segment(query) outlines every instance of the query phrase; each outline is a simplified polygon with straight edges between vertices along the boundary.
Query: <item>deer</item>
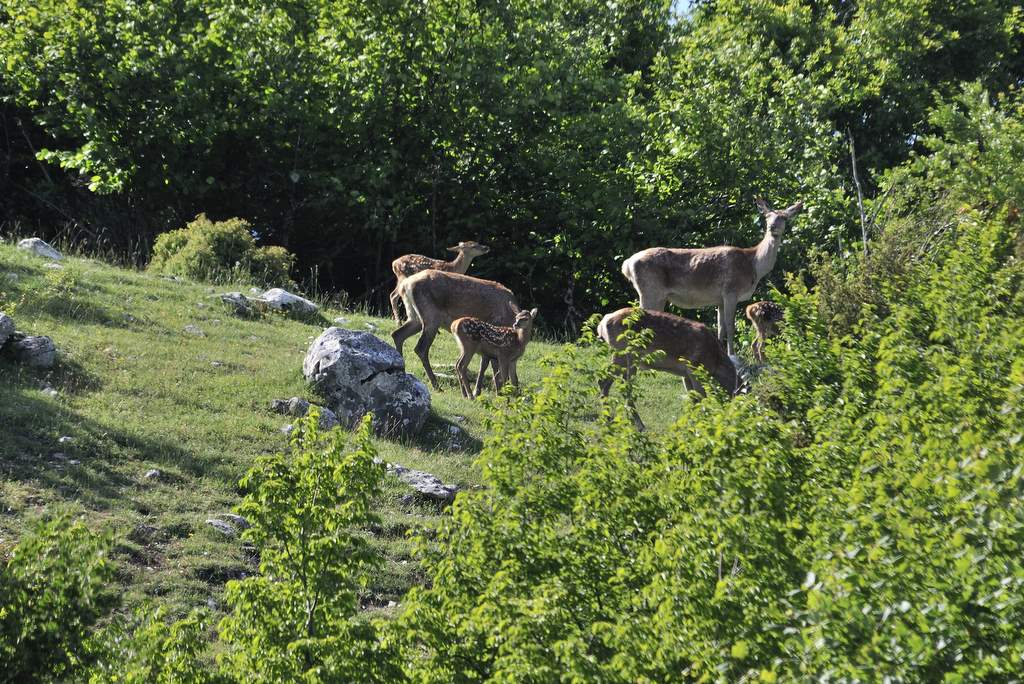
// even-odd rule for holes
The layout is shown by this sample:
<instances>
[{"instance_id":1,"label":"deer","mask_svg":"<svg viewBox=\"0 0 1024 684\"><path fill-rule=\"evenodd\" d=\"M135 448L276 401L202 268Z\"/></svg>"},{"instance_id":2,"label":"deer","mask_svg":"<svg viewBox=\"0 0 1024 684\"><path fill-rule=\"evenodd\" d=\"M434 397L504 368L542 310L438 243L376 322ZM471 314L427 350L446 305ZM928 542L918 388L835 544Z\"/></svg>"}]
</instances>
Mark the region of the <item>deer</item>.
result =
<instances>
[{"instance_id":1,"label":"deer","mask_svg":"<svg viewBox=\"0 0 1024 684\"><path fill-rule=\"evenodd\" d=\"M639 366L682 376L685 388L701 396L705 395L704 387L691 371L694 366L701 366L731 396L738 390L737 369L716 334L703 324L665 312L626 307L604 316L597 327L598 337L618 352L624 352L628 343L621 337L627 328L627 318L638 316L632 327L633 331L650 331L652 337L643 350L644 357L659 350L664 354L649 365L643 359L633 359L629 353L617 353L613 360L628 380ZM629 406L634 423L643 431L644 426L635 406L630 401ZM614 378L600 380L601 397L607 397Z\"/></svg>"},{"instance_id":2,"label":"deer","mask_svg":"<svg viewBox=\"0 0 1024 684\"><path fill-rule=\"evenodd\" d=\"M765 340L778 334L778 324L783 318L783 310L781 306L773 302L767 301L760 301L749 305L745 309L745 315L754 327L756 336L752 344L752 352L755 359L760 363L764 363L764 348Z\"/></svg>"},{"instance_id":3,"label":"deer","mask_svg":"<svg viewBox=\"0 0 1024 684\"><path fill-rule=\"evenodd\" d=\"M457 253L456 257L450 261L430 258L422 255L414 254L405 255L397 258L392 262L392 269L397 279L396 286L389 295L393 316L396 323L401 322L397 306L400 299L399 286L404 279L419 272L430 269L455 273L465 274L474 258L488 253L491 248L476 241L461 241L456 246L447 248L448 251Z\"/></svg>"},{"instance_id":4,"label":"deer","mask_svg":"<svg viewBox=\"0 0 1024 684\"><path fill-rule=\"evenodd\" d=\"M434 389L441 390L429 361L429 351L440 327L449 328L454 320L464 317L472 317L494 325L511 326L515 320L512 305L518 310L518 305L512 292L500 283L460 274L429 269L405 278L398 287L408 318L392 335L395 347L401 355L405 340L421 331L415 350ZM484 355L481 362L480 374L484 375L489 362L498 373L497 361Z\"/></svg>"},{"instance_id":5,"label":"deer","mask_svg":"<svg viewBox=\"0 0 1024 684\"><path fill-rule=\"evenodd\" d=\"M477 378L475 390L471 391L467 373L467 369L474 355L479 352L483 358L495 360L498 368L494 373L495 392L499 393L505 381L509 381L518 390L517 360L523 355L532 335L534 322L538 313L537 307L529 311L520 310L513 303L508 304L515 317L511 327L494 326L477 318L463 317L452 322L450 329L456 340L460 354L455 366L463 396L472 399L481 393L486 362L482 362L481 371Z\"/></svg>"},{"instance_id":6,"label":"deer","mask_svg":"<svg viewBox=\"0 0 1024 684\"><path fill-rule=\"evenodd\" d=\"M746 248L726 245L704 248L649 248L633 254L622 263L622 272L638 293L640 308L662 312L668 302L684 309L716 306L718 315L718 335L724 342L728 353L733 355L733 340L735 332L735 312L737 303L750 299L761 279L773 269L787 222L804 209L801 201L783 210L773 210L760 197L754 202L767 221L763 239L755 246Z\"/></svg>"}]
</instances>

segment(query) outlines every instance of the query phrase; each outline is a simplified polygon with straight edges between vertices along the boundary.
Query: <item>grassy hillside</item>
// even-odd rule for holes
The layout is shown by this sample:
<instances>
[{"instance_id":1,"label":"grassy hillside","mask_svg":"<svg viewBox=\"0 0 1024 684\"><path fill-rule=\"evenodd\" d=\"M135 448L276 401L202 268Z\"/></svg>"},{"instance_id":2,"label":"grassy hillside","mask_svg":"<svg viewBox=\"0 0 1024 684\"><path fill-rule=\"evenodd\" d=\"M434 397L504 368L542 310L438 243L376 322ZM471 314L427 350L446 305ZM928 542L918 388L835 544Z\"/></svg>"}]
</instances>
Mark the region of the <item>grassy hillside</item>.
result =
<instances>
[{"instance_id":1,"label":"grassy hillside","mask_svg":"<svg viewBox=\"0 0 1024 684\"><path fill-rule=\"evenodd\" d=\"M116 539L121 588L128 608L149 597L180 614L197 605L218 606L225 581L253 571L254 566L236 539L227 538L204 522L212 515L230 511L240 498L236 484L257 455L285 450L287 441L280 428L291 419L270 412L270 400L298 395L315 401L300 373L307 344L339 315L346 327L372 331L390 342L391 320L327 308L321 321L301 322L274 315L256 320L238 319L214 294L228 289L120 269L90 259L68 258L61 270L49 270L41 260L0 244L0 309L13 317L21 331L52 336L61 354L58 366L49 373L26 370L0 357L0 549L15 543L27 519L62 503L80 511L95 528L112 528ZM445 333L435 343L432 358L446 389L432 395L432 416L422 433L411 442L377 441L382 458L431 473L445 481L472 488L479 480L474 462L492 405L462 399L450 370L456 355L453 339ZM366 606L386 606L419 579L406 533L412 528L432 525L443 512L435 504L403 498L410 490L391 478L379 503L384 529L371 531L387 561L365 597ZM654 430L677 418L682 389L675 378L662 376L648 380L640 412ZM519 366L523 383L535 382L541 375L540 358L557 351L558 345L536 340ZM410 371L425 379L410 346ZM188 333L186 326L197 326L202 334ZM159 477L145 477L152 468L160 471Z\"/></svg>"}]
</instances>

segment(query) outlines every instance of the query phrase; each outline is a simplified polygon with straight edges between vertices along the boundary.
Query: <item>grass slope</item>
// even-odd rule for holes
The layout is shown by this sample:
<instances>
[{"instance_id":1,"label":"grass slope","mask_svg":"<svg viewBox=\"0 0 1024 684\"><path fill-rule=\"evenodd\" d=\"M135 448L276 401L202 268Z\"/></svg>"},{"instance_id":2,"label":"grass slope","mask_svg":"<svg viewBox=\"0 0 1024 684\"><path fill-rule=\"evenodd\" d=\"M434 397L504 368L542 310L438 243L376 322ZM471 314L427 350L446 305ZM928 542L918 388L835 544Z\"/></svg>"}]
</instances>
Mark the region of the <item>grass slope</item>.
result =
<instances>
[{"instance_id":1,"label":"grass slope","mask_svg":"<svg viewBox=\"0 0 1024 684\"><path fill-rule=\"evenodd\" d=\"M300 369L308 343L341 314L351 329L371 329L390 343L391 320L327 308L321 321L299 322L278 315L250 321L237 318L212 294L229 290L112 267L91 259L66 258L63 270L47 269L44 261L0 243L0 310L12 316L22 332L52 336L61 354L57 368L47 373L27 370L0 356L0 553L16 542L27 520L54 505L71 505L96 526L114 529L124 606L130 608L149 598L180 615L199 605L217 607L225 581L255 570L237 540L224 537L204 522L211 515L230 511L240 498L237 482L258 455L287 449L287 440L280 428L289 420L268 410L270 400L298 395L316 401L303 380ZM484 438L488 404L462 398L450 372L457 353L450 334L438 336L431 355L436 369L447 375L445 391L432 395L432 417L419 437L405 442L377 440L382 457L468 488L480 482L474 460ZM384 568L367 592L366 606L385 606L421 579L408 539L409 530L434 524L443 511L428 502L407 501L405 486L389 477L379 504L384 525L371 531L385 559ZM640 412L654 430L675 419L683 394L678 379L663 375L647 380ZM557 351L558 345L536 340L520 364L520 377L526 385L540 379L540 357ZM410 371L425 379L410 346ZM149 469L159 469L159 478L145 478ZM193 324L203 335L185 332Z\"/></svg>"}]
</instances>

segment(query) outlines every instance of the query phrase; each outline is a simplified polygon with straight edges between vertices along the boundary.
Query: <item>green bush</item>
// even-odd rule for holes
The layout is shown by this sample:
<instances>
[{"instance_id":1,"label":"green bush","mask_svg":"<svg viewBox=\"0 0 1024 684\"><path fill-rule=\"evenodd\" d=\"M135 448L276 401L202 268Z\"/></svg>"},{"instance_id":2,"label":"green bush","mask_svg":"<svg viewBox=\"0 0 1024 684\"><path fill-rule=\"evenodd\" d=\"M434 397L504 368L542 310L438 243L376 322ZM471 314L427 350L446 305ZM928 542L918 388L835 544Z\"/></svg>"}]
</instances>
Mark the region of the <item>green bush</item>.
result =
<instances>
[{"instance_id":1,"label":"green bush","mask_svg":"<svg viewBox=\"0 0 1024 684\"><path fill-rule=\"evenodd\" d=\"M251 281L267 286L285 286L290 284L289 273L294 263L294 256L282 247L257 247L249 222L237 217L223 221L211 221L204 214L200 214L184 228L162 234L156 239L149 268L154 271L186 277L191 279L218 282Z\"/></svg>"},{"instance_id":2,"label":"green bush","mask_svg":"<svg viewBox=\"0 0 1024 684\"><path fill-rule=\"evenodd\" d=\"M536 391L510 400L494 418L494 431L480 456L485 488L460 495L427 560L427 585L412 591L394 629L404 637L406 674L415 681L546 681L561 677L577 681L1005 681L1019 672L1024 650L1024 474L1024 291L1024 265L1014 255L1015 226L968 213L955 236L938 246L932 262L908 269L885 315L867 307L849 335L830 337L813 293L797 289L786 301L787 325L768 353L774 364L749 396L684 404L680 420L665 434L638 434L615 403L602 407L594 389L601 370L572 348Z\"/></svg>"},{"instance_id":3,"label":"green bush","mask_svg":"<svg viewBox=\"0 0 1024 684\"><path fill-rule=\"evenodd\" d=\"M60 512L47 519L39 520L14 548L0 554L0 682L63 681L74 678L88 661L86 642L91 628L113 603L106 587L114 580L114 568L109 558L110 538L108 534L98 534L66 512Z\"/></svg>"}]
</instances>

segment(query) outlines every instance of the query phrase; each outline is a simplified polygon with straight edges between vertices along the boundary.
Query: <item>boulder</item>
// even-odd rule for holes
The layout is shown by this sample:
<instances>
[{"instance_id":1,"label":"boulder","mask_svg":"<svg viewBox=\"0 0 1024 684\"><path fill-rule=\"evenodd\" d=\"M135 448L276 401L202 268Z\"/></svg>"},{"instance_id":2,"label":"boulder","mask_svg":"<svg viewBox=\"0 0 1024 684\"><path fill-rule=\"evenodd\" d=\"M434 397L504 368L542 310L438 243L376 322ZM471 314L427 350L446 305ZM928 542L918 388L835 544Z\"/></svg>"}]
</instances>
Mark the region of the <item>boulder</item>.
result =
<instances>
[{"instance_id":1,"label":"boulder","mask_svg":"<svg viewBox=\"0 0 1024 684\"><path fill-rule=\"evenodd\" d=\"M413 435L421 429L430 411L430 394L423 382L405 372L404 361L395 349L370 333L332 327L326 330L311 344L303 364L303 374L345 427L352 427L366 414L372 414L374 427L378 434Z\"/></svg>"},{"instance_id":2,"label":"boulder","mask_svg":"<svg viewBox=\"0 0 1024 684\"><path fill-rule=\"evenodd\" d=\"M15 330L13 319L0 311L0 348L2 348L13 334Z\"/></svg>"},{"instance_id":3,"label":"boulder","mask_svg":"<svg viewBox=\"0 0 1024 684\"><path fill-rule=\"evenodd\" d=\"M32 367L47 369L53 366L56 360L56 348L51 338L44 336L28 336L21 333L14 333L9 343L10 348L15 358L19 362Z\"/></svg>"},{"instance_id":4,"label":"boulder","mask_svg":"<svg viewBox=\"0 0 1024 684\"><path fill-rule=\"evenodd\" d=\"M301 316L309 316L317 313L319 309L317 305L309 300L279 288L273 288L263 293L257 300L272 309Z\"/></svg>"},{"instance_id":5,"label":"boulder","mask_svg":"<svg viewBox=\"0 0 1024 684\"><path fill-rule=\"evenodd\" d=\"M30 252L41 257L54 260L60 260L63 258L60 252L38 237L34 237L21 240L17 246L19 249Z\"/></svg>"}]
</instances>

